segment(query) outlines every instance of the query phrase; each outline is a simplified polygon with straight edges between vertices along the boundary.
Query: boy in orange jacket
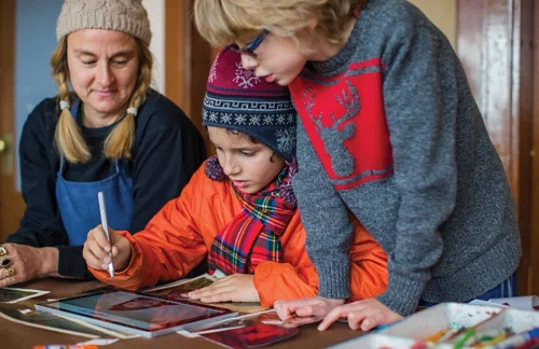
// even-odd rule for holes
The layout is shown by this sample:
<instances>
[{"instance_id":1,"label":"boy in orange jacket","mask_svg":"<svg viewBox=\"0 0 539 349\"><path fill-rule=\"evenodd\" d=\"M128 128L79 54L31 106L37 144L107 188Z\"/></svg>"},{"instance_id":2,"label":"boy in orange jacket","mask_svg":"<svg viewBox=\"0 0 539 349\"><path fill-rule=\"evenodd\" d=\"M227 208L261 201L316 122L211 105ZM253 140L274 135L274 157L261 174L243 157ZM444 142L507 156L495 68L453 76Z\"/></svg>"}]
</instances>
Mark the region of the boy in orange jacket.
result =
<instances>
[{"instance_id":1,"label":"boy in orange jacket","mask_svg":"<svg viewBox=\"0 0 539 349\"><path fill-rule=\"evenodd\" d=\"M134 290L161 282L183 278L207 256L210 274L221 277L210 286L189 293L189 297L206 302L259 302L265 306L272 306L275 301L313 297L317 294L319 285L316 271L305 250L305 234L291 186L291 181L298 168L294 159L296 116L287 88L258 79L252 70L242 68L240 55L226 48L217 57L210 72L203 108L203 122L216 149L218 156L208 159L192 178L179 197L166 204L141 232L132 235L127 232L110 229L112 246L108 243L101 225L90 231L82 253L91 271L100 281L122 288ZM374 297L384 292L387 283L386 254L367 231L355 220L355 233L351 241L350 262L352 300ZM114 278L110 278L108 271L111 250L116 272Z\"/></svg>"}]
</instances>

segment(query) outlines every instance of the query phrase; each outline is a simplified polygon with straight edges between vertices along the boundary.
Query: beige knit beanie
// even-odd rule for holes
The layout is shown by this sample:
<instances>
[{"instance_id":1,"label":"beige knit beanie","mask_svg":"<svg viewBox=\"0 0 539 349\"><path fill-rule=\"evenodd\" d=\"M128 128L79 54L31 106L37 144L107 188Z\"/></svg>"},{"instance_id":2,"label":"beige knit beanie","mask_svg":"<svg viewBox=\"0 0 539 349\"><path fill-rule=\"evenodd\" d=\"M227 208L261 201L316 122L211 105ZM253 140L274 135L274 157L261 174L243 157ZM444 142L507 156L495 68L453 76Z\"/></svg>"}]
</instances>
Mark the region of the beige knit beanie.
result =
<instances>
[{"instance_id":1,"label":"beige knit beanie","mask_svg":"<svg viewBox=\"0 0 539 349\"><path fill-rule=\"evenodd\" d=\"M149 45L152 36L148 16L146 11L142 5L141 0L65 0L60 14L57 21L56 34L58 40L72 32L83 29L102 29L113 30L123 32L140 39Z\"/></svg>"}]
</instances>

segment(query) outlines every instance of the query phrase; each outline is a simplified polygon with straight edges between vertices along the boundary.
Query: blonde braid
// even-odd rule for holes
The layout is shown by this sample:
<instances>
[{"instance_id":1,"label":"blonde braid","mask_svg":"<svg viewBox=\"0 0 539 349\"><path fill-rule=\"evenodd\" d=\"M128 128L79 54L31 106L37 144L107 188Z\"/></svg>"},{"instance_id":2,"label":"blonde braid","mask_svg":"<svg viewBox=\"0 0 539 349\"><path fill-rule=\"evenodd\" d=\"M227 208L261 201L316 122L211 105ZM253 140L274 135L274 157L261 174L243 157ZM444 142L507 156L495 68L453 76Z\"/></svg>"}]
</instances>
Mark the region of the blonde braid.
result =
<instances>
[{"instance_id":1,"label":"blonde braid","mask_svg":"<svg viewBox=\"0 0 539 349\"><path fill-rule=\"evenodd\" d=\"M65 159L72 163L84 163L90 160L91 154L87 145L83 137L80 129L68 108L63 108L60 112L59 118L55 130L55 142L58 149L59 153L64 155ZM59 91L59 97L60 101L70 102L69 96L69 92L67 84L68 71L67 60L67 45L66 36L60 40L58 45L51 57L51 63L53 70L53 76L58 85Z\"/></svg>"},{"instance_id":2,"label":"blonde braid","mask_svg":"<svg viewBox=\"0 0 539 349\"><path fill-rule=\"evenodd\" d=\"M105 140L104 151L105 155L111 159L115 159L119 158L126 159L131 159L131 149L134 141L135 125L135 114L129 112L114 128ZM147 45L139 39L136 40L139 47L140 59L140 66L137 86L130 100L129 107L137 110L144 101L152 81L152 71L153 59L150 51Z\"/></svg>"}]
</instances>

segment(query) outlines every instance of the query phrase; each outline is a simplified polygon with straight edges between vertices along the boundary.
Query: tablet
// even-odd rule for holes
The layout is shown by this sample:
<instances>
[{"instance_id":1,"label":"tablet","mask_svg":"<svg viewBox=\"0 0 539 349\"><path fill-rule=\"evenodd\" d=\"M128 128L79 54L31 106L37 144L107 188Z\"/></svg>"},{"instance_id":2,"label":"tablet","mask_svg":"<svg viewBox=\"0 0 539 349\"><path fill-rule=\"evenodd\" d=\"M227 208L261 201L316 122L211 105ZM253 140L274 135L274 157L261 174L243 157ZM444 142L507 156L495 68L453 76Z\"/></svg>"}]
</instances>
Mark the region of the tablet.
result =
<instances>
[{"instance_id":1,"label":"tablet","mask_svg":"<svg viewBox=\"0 0 539 349\"><path fill-rule=\"evenodd\" d=\"M189 330L217 321L236 316L238 313L222 308L193 302L186 300L179 300L173 301L138 293L123 291L114 291L112 292L95 294L71 298L35 305L37 310L92 323L103 327L135 334L149 338L181 330Z\"/></svg>"}]
</instances>

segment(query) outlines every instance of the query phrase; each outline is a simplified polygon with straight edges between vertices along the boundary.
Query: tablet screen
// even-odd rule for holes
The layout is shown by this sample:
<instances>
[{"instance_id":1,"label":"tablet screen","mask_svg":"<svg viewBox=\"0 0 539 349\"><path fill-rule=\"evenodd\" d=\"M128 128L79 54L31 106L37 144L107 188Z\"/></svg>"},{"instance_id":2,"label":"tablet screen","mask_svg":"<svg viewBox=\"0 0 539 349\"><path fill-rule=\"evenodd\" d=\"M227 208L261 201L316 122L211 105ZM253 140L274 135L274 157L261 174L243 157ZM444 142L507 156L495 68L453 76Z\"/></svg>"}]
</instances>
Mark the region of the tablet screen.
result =
<instances>
[{"instance_id":1,"label":"tablet screen","mask_svg":"<svg viewBox=\"0 0 539 349\"><path fill-rule=\"evenodd\" d=\"M130 328L152 332L222 315L231 312L227 310L187 301L169 301L135 293L118 291L62 300L46 304L47 307L108 322L122 325Z\"/></svg>"}]
</instances>

